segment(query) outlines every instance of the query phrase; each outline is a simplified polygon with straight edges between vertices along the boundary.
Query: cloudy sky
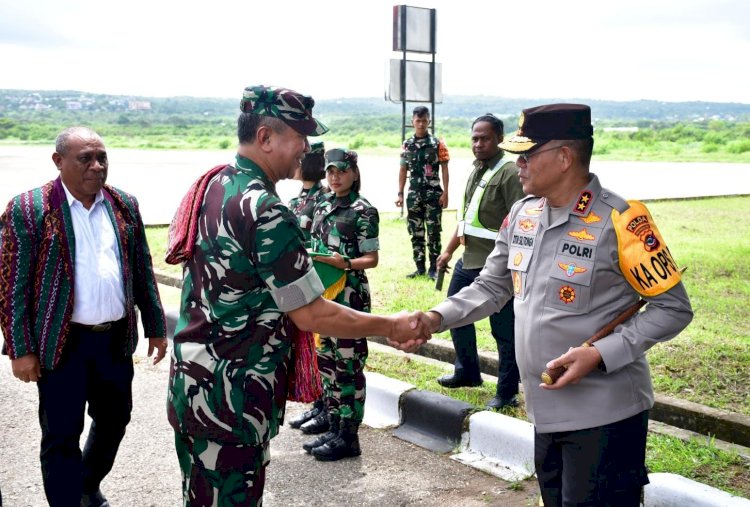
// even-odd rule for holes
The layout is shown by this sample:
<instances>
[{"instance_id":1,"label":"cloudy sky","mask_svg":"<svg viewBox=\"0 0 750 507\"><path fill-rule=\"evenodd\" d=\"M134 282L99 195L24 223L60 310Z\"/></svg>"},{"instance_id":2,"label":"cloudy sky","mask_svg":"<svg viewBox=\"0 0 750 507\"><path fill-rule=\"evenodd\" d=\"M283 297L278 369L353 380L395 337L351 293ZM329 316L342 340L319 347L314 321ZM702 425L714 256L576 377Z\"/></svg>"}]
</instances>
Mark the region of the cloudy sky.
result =
<instances>
[{"instance_id":1,"label":"cloudy sky","mask_svg":"<svg viewBox=\"0 0 750 507\"><path fill-rule=\"evenodd\" d=\"M274 84L293 88L320 98L384 96L386 61L401 56L392 50L392 1L376 0L243 0L215 0L211 2L160 0L133 0L117 2L106 0L0 0L0 88L81 90L94 93L157 96L237 97L248 84ZM447 95L487 95L514 98L534 98L690 101L694 100L750 103L750 3L746 0L444 0L411 2L407 5L437 8L437 60L443 64L443 92Z\"/></svg>"}]
</instances>

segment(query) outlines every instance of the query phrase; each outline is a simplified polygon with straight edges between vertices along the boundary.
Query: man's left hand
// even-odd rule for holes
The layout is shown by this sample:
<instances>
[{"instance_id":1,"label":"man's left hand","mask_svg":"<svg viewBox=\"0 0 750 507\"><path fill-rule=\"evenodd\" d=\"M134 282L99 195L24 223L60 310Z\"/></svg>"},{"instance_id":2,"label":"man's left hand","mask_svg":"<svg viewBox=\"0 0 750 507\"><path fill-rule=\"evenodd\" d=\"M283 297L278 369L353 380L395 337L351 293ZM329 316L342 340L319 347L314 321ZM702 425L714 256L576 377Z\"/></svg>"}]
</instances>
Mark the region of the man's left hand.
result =
<instances>
[{"instance_id":1,"label":"man's left hand","mask_svg":"<svg viewBox=\"0 0 750 507\"><path fill-rule=\"evenodd\" d=\"M167 338L148 338L149 342L148 355L150 357L156 348L156 354L153 359L153 363L154 365L158 363L165 357L167 349Z\"/></svg>"},{"instance_id":2,"label":"man's left hand","mask_svg":"<svg viewBox=\"0 0 750 507\"><path fill-rule=\"evenodd\" d=\"M600 353L594 346L589 347L577 347L569 349L566 353L547 363L546 367L550 369L567 366L565 373L551 385L541 383L540 387L547 390L553 390L560 389L571 383L575 384L597 367L602 359Z\"/></svg>"}]
</instances>

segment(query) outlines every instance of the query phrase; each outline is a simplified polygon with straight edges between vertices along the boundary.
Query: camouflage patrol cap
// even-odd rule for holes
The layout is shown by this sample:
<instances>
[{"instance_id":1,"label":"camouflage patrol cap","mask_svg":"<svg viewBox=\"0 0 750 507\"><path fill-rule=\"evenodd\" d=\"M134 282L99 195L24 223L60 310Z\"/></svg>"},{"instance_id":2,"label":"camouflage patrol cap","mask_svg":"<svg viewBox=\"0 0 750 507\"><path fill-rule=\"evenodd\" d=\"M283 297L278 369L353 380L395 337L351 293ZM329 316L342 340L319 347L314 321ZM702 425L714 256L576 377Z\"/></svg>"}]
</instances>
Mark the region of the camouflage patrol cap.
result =
<instances>
[{"instance_id":1,"label":"camouflage patrol cap","mask_svg":"<svg viewBox=\"0 0 750 507\"><path fill-rule=\"evenodd\" d=\"M301 134L308 136L318 136L326 133L330 129L311 115L315 103L313 98L285 88L260 85L245 87L240 105L241 112L274 117L280 119Z\"/></svg>"},{"instance_id":2,"label":"camouflage patrol cap","mask_svg":"<svg viewBox=\"0 0 750 507\"><path fill-rule=\"evenodd\" d=\"M310 146L310 150L307 154L321 154L325 153L324 142L320 141L322 142L311 143Z\"/></svg>"},{"instance_id":3,"label":"camouflage patrol cap","mask_svg":"<svg viewBox=\"0 0 750 507\"><path fill-rule=\"evenodd\" d=\"M551 140L563 140L586 139L593 137L593 128L591 122L591 109L588 105L559 103L543 105L525 109L521 113L519 120L519 128L514 134L499 145L501 149L514 153L525 153Z\"/></svg>"},{"instance_id":4,"label":"camouflage patrol cap","mask_svg":"<svg viewBox=\"0 0 750 507\"><path fill-rule=\"evenodd\" d=\"M357 152L340 148L334 148L325 153L325 168L333 166L340 170L344 170L353 167L357 167L358 157Z\"/></svg>"}]
</instances>

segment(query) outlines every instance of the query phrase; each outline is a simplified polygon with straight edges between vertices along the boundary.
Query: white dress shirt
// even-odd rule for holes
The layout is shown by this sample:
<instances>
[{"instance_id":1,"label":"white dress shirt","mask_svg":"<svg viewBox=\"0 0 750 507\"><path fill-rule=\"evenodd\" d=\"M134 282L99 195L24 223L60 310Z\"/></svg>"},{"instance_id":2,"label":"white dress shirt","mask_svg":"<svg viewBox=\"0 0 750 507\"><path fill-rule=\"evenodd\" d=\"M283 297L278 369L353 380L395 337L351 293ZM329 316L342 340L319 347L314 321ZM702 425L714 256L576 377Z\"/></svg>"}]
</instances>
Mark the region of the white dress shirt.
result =
<instances>
[{"instance_id":1,"label":"white dress shirt","mask_svg":"<svg viewBox=\"0 0 750 507\"><path fill-rule=\"evenodd\" d=\"M75 241L74 290L74 307L71 321L77 323L91 325L120 320L126 315L124 291L117 236L105 205L102 192L98 192L90 209L86 209L80 201L75 198L63 183L72 218Z\"/></svg>"}]
</instances>

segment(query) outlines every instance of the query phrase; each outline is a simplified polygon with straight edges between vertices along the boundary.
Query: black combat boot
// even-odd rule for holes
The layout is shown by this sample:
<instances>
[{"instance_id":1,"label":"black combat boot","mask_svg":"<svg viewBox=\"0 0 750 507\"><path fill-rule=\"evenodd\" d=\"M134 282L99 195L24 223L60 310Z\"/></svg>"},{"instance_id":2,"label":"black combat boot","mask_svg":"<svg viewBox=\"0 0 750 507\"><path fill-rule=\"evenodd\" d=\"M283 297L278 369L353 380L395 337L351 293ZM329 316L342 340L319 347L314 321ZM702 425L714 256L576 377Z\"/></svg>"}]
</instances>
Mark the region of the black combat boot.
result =
<instances>
[{"instance_id":1,"label":"black combat boot","mask_svg":"<svg viewBox=\"0 0 750 507\"><path fill-rule=\"evenodd\" d=\"M318 415L306 422L301 425L300 428L301 431L306 434L318 434L323 433L329 430L328 411L324 408Z\"/></svg>"},{"instance_id":2,"label":"black combat boot","mask_svg":"<svg viewBox=\"0 0 750 507\"><path fill-rule=\"evenodd\" d=\"M355 457L361 455L361 451L358 436L358 431L359 423L348 419L342 419L340 422L340 430L337 437L330 440L323 445L315 448L312 451L313 456L318 460L323 461L336 461L344 458Z\"/></svg>"},{"instance_id":3,"label":"black combat boot","mask_svg":"<svg viewBox=\"0 0 750 507\"><path fill-rule=\"evenodd\" d=\"M329 427L329 431L310 441L303 443L303 448L307 453L311 453L316 448L324 445L329 441L338 437L340 428L339 418L338 414L328 414L327 422Z\"/></svg>"},{"instance_id":4,"label":"black combat boot","mask_svg":"<svg viewBox=\"0 0 750 507\"><path fill-rule=\"evenodd\" d=\"M424 276L426 273L424 262L417 264L417 270L407 275L406 274L406 278L412 279L418 277Z\"/></svg>"},{"instance_id":5,"label":"black combat boot","mask_svg":"<svg viewBox=\"0 0 750 507\"><path fill-rule=\"evenodd\" d=\"M289 421L289 426L295 429L299 429L303 424L319 415L324 409L324 403L322 399L317 399L313 404L312 408L304 412L300 415Z\"/></svg>"}]
</instances>

